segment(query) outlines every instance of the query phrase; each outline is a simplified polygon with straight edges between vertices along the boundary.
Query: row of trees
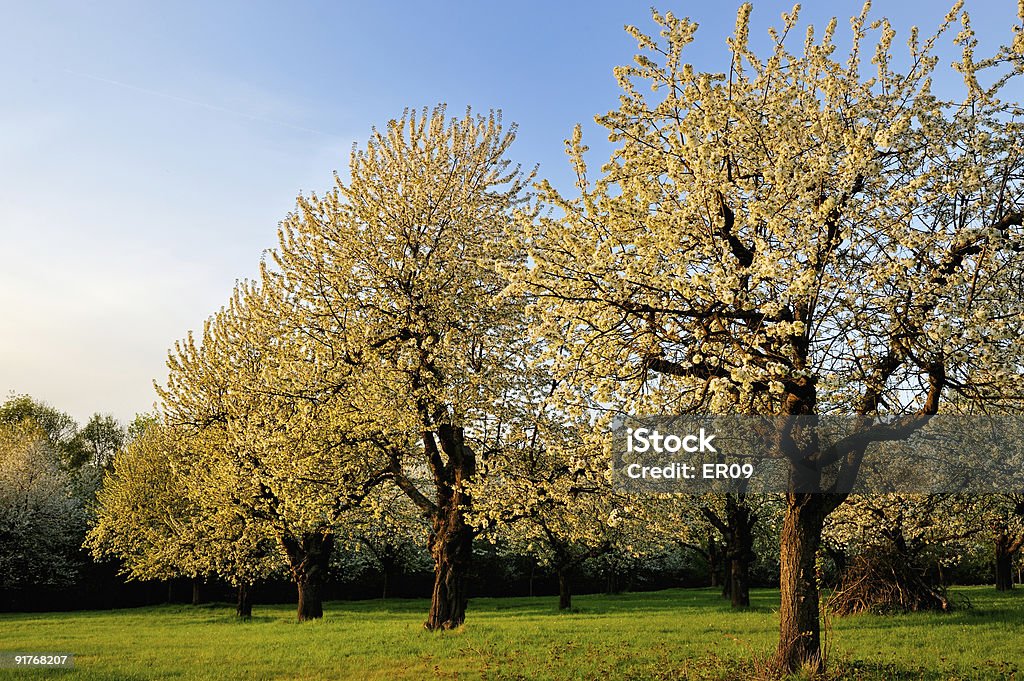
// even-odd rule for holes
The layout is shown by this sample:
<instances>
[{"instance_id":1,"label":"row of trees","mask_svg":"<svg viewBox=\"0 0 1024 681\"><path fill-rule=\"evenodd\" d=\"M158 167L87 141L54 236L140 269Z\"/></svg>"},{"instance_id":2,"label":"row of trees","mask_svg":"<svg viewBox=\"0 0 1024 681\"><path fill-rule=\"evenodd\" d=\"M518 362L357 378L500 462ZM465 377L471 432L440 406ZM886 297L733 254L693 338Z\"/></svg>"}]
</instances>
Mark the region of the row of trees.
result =
<instances>
[{"instance_id":1,"label":"row of trees","mask_svg":"<svg viewBox=\"0 0 1024 681\"><path fill-rule=\"evenodd\" d=\"M748 583L769 584L778 568L772 547L778 544L780 497L747 498L751 511L746 536L732 537L723 519L737 500L728 496L673 500L670 506L654 498L633 498L626 517L606 500L598 512L567 515L541 493L515 531L489 531L474 560L477 584L484 569L491 589L511 589L516 580L533 595L533 583L554 577L561 592L560 608L570 608L574 581L615 591L622 588L708 583L720 586L736 607L749 604ZM5 405L0 480L0 517L4 518L0 593L27 606L46 607L46 597L95 583L97 568L107 581L113 574L107 565L90 565L79 549L87 524L97 526L89 540L93 548L112 548L118 539L108 518L99 523L90 515L98 476L93 469L69 470L60 464L44 429L28 413L55 413L50 407L21 396ZM890 556L933 589L952 579L973 581L995 580L998 589L1012 589L1023 531L1024 505L1020 496L993 495L979 498L891 496L858 499L841 507L826 527L824 541L825 581L835 584L854 565L879 555ZM425 546L428 526L400 490L392 487L378 500L375 512L348 517L331 531L339 539L330 564L330 581L352 583L347 593L369 595L368 584L376 584L377 594L419 593L415 577L431 566ZM138 435L153 422L141 417L129 428L131 445L117 455L120 491L135 490L140 496L130 503L103 496L103 511L116 507L135 526L157 527L154 519L139 512L163 507L175 512L171 495L158 499L159 489L182 491L167 469L151 465L161 460L132 457L139 449ZM157 543L122 562L129 577L146 579L218 580L216 570L189 570L183 558L195 550L158 552ZM128 602L112 580L101 604ZM280 560L266 573L276 580L284 577L285 564ZM531 483L515 493L525 499L537 491ZM572 522L592 529L584 535L566 528ZM903 583L899 596L913 596L913 584ZM248 591L241 590L243 614L250 605ZM595 490L590 509L599 509ZM32 601L16 598L18 594L36 596Z\"/></svg>"},{"instance_id":2,"label":"row of trees","mask_svg":"<svg viewBox=\"0 0 1024 681\"><path fill-rule=\"evenodd\" d=\"M259 281L240 283L227 306L171 352L161 423L128 449L103 491L94 542L129 558L149 576L162 569L218 572L244 587L283 561L298 586L300 619L320 616L319 588L340 528L386 520L400 489L406 512L424 522L435 578L427 628L452 629L466 618L465 574L478 536L505 533L528 546L541 543L560 575L600 548L626 542L626 554L643 555L626 528L668 526L683 513L677 500L641 504L610 490L606 428L615 413L674 413L790 415L850 414L861 418L854 432L827 449L799 427L780 436L796 491L818 486L823 465L839 465L839 482L824 495L791 491L780 508L781 630L775 662L781 670L821 666L818 565L827 519L843 508L868 446L907 437L941 411L1018 410L1024 321L1021 303L1024 164L1020 106L1000 95L1021 71L1021 34L991 57L980 57L968 17L958 3L928 40L912 32L906 54L895 58L889 22L854 16L852 46L844 62L836 59L835 20L820 36L809 30L800 52L788 48L798 12L785 15L766 56L756 55L748 42L750 5L741 7L723 73L699 73L682 58L697 28L687 19L654 13L659 37L628 27L641 49L634 64L615 70L623 93L618 108L597 118L616 147L596 178L589 173L579 127L567 145L578 188L568 196L542 180L530 196L533 177L507 159L516 128L504 129L499 114L448 119L444 108L405 113L352 152L348 179L323 196L304 196L280 226L278 247L267 253ZM703 518L725 537L732 594L742 604L757 508L741 494L690 508L681 527ZM937 40L959 21L958 96L938 94ZM1007 530L1003 556L1020 547Z\"/></svg>"}]
</instances>

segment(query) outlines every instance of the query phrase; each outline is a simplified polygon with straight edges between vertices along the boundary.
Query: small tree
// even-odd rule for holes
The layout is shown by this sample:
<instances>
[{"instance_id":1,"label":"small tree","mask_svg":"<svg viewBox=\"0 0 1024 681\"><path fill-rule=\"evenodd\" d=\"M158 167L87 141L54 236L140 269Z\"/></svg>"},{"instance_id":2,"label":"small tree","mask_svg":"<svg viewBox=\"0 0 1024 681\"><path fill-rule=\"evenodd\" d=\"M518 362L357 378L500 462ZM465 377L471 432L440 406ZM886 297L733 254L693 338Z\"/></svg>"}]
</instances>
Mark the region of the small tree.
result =
<instances>
[{"instance_id":1,"label":"small tree","mask_svg":"<svg viewBox=\"0 0 1024 681\"><path fill-rule=\"evenodd\" d=\"M58 455L61 464L67 471L76 471L90 460L89 452L81 435L78 424L72 416L28 395L17 395L9 398L0 408L0 422L13 425L25 421L31 421L43 429L53 452Z\"/></svg>"},{"instance_id":2,"label":"small tree","mask_svg":"<svg viewBox=\"0 0 1024 681\"><path fill-rule=\"evenodd\" d=\"M233 506L219 504L217 495L208 490L197 496L188 477L190 461L184 443L176 442L172 431L159 423L152 422L116 455L96 497L96 517L84 543L96 558L116 558L122 562L122 573L135 580L170 579L182 576L198 578L217 574L238 588L238 616L251 616L250 588L257 580L280 572L283 566L276 550L274 537L264 525L238 513Z\"/></svg>"},{"instance_id":3,"label":"small tree","mask_svg":"<svg viewBox=\"0 0 1024 681\"><path fill-rule=\"evenodd\" d=\"M113 416L97 414L92 416L86 426L82 428L80 435L84 445L90 456L90 464L98 469L106 468L111 464L115 454L125 443L126 437L126 431Z\"/></svg>"},{"instance_id":4,"label":"small tree","mask_svg":"<svg viewBox=\"0 0 1024 681\"><path fill-rule=\"evenodd\" d=\"M299 592L297 617L301 621L323 617L322 598L339 518L363 499L371 488L385 480L382 471L370 469L376 462L337 438L335 423L321 410L325 395L309 382L318 374L302 338L282 322L281 301L276 294L251 283L239 283L228 305L206 323L200 344L191 335L175 346L168 363L170 370L167 386L159 388L166 422L185 456L178 475L190 500L204 508L221 509L223 514L238 519L257 536L274 536ZM216 562L227 547L219 542L197 543L194 549Z\"/></svg>"},{"instance_id":5,"label":"small tree","mask_svg":"<svg viewBox=\"0 0 1024 681\"><path fill-rule=\"evenodd\" d=\"M524 453L513 461L502 461L500 470L494 470L472 489L478 501L474 508L474 520L478 526L487 530L488 538L516 554L532 556L540 566L550 568L558 578L560 611L571 609L572 583L584 562L613 551L639 553L650 538L648 533L633 527L636 522L628 498L612 491L603 457L585 454L579 440L551 443Z\"/></svg>"},{"instance_id":6,"label":"small tree","mask_svg":"<svg viewBox=\"0 0 1024 681\"><path fill-rule=\"evenodd\" d=\"M0 422L0 590L19 590L51 586L65 586L73 583L79 569L78 548L85 530L86 516L82 500L75 495L72 476L61 466L60 455L54 451L46 431L29 417L12 424Z\"/></svg>"},{"instance_id":7,"label":"small tree","mask_svg":"<svg viewBox=\"0 0 1024 681\"><path fill-rule=\"evenodd\" d=\"M430 526L418 507L396 486L379 487L366 499L364 505L345 516L339 526L339 535L342 541L336 564L344 577L352 579L368 573L379 573L381 580L381 597L386 599L393 595L396 578L404 573L427 570L431 567L430 557L425 548Z\"/></svg>"},{"instance_id":8,"label":"small tree","mask_svg":"<svg viewBox=\"0 0 1024 681\"><path fill-rule=\"evenodd\" d=\"M1024 494L1010 493L1006 494L991 495L978 499L975 505L985 532L989 535L994 566L995 587L999 591L1008 591L1013 589L1013 565L1024 549Z\"/></svg>"}]
</instances>

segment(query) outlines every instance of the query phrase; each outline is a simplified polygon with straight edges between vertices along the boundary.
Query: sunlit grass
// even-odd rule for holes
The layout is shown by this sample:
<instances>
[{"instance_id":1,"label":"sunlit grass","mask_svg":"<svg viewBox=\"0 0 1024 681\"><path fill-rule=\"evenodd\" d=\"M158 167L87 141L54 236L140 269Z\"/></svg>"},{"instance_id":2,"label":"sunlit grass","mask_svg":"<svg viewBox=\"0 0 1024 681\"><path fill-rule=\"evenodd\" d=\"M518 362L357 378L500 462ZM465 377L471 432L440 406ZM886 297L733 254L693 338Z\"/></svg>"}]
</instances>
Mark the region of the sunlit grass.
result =
<instances>
[{"instance_id":1,"label":"sunlit grass","mask_svg":"<svg viewBox=\"0 0 1024 681\"><path fill-rule=\"evenodd\" d=\"M59 676L78 679L497 679L730 679L756 672L775 644L777 591L755 590L751 611L735 612L712 590L673 590L660 592L574 598L575 612L558 614L554 598L473 599L464 628L434 635L421 628L428 604L420 599L328 603L323 621L298 624L289 606L257 606L250 622L236 622L230 605L171 606L115 611L42 614L0 615L0 651L74 652L75 670L0 670L0 679ZM832 620L826 632L833 669L845 678L1021 678L1024 667L1024 592L998 594L989 587L960 590L972 600L973 609L946 614L919 614L883 617L870 615Z\"/></svg>"}]
</instances>

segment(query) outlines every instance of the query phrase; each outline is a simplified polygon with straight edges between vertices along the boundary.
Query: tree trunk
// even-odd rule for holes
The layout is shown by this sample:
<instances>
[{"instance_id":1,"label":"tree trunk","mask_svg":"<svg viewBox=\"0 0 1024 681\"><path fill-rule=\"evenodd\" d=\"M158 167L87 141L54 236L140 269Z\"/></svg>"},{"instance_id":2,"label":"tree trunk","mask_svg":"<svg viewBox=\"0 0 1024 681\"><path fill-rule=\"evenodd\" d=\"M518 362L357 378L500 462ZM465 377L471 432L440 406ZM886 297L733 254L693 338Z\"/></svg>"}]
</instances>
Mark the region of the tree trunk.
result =
<instances>
[{"instance_id":1,"label":"tree trunk","mask_svg":"<svg viewBox=\"0 0 1024 681\"><path fill-rule=\"evenodd\" d=\"M167 582L167 603L170 604L173 602L173 579L169 579Z\"/></svg>"},{"instance_id":2,"label":"tree trunk","mask_svg":"<svg viewBox=\"0 0 1024 681\"><path fill-rule=\"evenodd\" d=\"M239 618L246 619L250 619L252 614L251 591L251 586L243 583L237 586L237 597L236 614Z\"/></svg>"},{"instance_id":3,"label":"tree trunk","mask_svg":"<svg viewBox=\"0 0 1024 681\"><path fill-rule=\"evenodd\" d=\"M843 574L845 573L849 563L846 553L843 549L826 545L821 549L831 560L835 567L836 579L837 583L842 581Z\"/></svg>"},{"instance_id":4,"label":"tree trunk","mask_svg":"<svg viewBox=\"0 0 1024 681\"><path fill-rule=\"evenodd\" d=\"M468 598L466 592L466 578L472 555L472 530L465 522L463 512L455 502L440 510L434 520L429 543L435 566L435 578L429 615L424 625L430 631L457 628L464 623Z\"/></svg>"},{"instance_id":5,"label":"tree trunk","mask_svg":"<svg viewBox=\"0 0 1024 681\"><path fill-rule=\"evenodd\" d=\"M195 606L200 604L201 602L200 581L198 577L193 577L192 582L192 605Z\"/></svg>"},{"instance_id":6,"label":"tree trunk","mask_svg":"<svg viewBox=\"0 0 1024 681\"><path fill-rule=\"evenodd\" d=\"M730 600L734 608L749 607L749 574L750 566L756 557L753 550L753 530L757 517L747 502L745 494L726 493L725 498L724 514L706 505L701 508L702 514L723 537L724 545L721 549L717 547L713 536L709 536L707 556L710 566L720 562L723 566L722 597ZM712 567L712 586L718 570Z\"/></svg>"},{"instance_id":7,"label":"tree trunk","mask_svg":"<svg viewBox=\"0 0 1024 681\"><path fill-rule=\"evenodd\" d=\"M475 455L465 442L463 428L449 425L439 425L436 431L425 431L423 435L424 445L432 471L438 499L432 513L432 528L429 540L429 545L435 568L435 579L429 615L424 625L430 631L455 629L464 623L467 605L466 578L472 556L473 529L466 523L464 514L471 501L463 486L472 480L475 470ZM443 464L438 449L449 457L447 464Z\"/></svg>"},{"instance_id":8,"label":"tree trunk","mask_svg":"<svg viewBox=\"0 0 1024 681\"><path fill-rule=\"evenodd\" d=\"M606 595L613 595L621 592L618 582L618 577L617 572L613 566L609 566L607 569L606 578Z\"/></svg>"},{"instance_id":9,"label":"tree trunk","mask_svg":"<svg viewBox=\"0 0 1024 681\"><path fill-rule=\"evenodd\" d=\"M785 514L780 539L780 637L775 663L780 672L793 672L804 669L817 674L824 666L820 640L819 599L816 570L816 555L820 544L822 528L828 509L827 495L791 492L787 494Z\"/></svg>"},{"instance_id":10,"label":"tree trunk","mask_svg":"<svg viewBox=\"0 0 1024 681\"><path fill-rule=\"evenodd\" d=\"M1011 546L1010 537L1004 532L995 535L995 586L998 591L1008 591L1013 589L1013 554L1011 551Z\"/></svg>"},{"instance_id":11,"label":"tree trunk","mask_svg":"<svg viewBox=\"0 0 1024 681\"><path fill-rule=\"evenodd\" d=\"M308 579L297 583L298 598L297 613L297 617L298 621L306 621L323 618L322 595L322 580Z\"/></svg>"},{"instance_id":12,"label":"tree trunk","mask_svg":"<svg viewBox=\"0 0 1024 681\"><path fill-rule=\"evenodd\" d=\"M750 606L749 589L750 582L749 571L749 561L740 558L736 558L731 561L731 586L730 590L731 606L734 608L744 608Z\"/></svg>"},{"instance_id":13,"label":"tree trunk","mask_svg":"<svg viewBox=\"0 0 1024 681\"><path fill-rule=\"evenodd\" d=\"M709 532L707 553L707 557L710 585L712 588L720 586L720 563L721 561L719 547L713 532ZM723 589L723 598L727 596Z\"/></svg>"},{"instance_id":14,"label":"tree trunk","mask_svg":"<svg viewBox=\"0 0 1024 681\"><path fill-rule=\"evenodd\" d=\"M569 610L571 607L571 587L567 572L564 568L557 571L559 587L559 603L558 607L560 611Z\"/></svg>"},{"instance_id":15,"label":"tree trunk","mask_svg":"<svg viewBox=\"0 0 1024 681\"><path fill-rule=\"evenodd\" d=\"M536 561L531 558L531 566L529 580L529 596L532 598L534 595L534 585L536 566Z\"/></svg>"},{"instance_id":16,"label":"tree trunk","mask_svg":"<svg viewBox=\"0 0 1024 681\"><path fill-rule=\"evenodd\" d=\"M398 567L399 561L396 557L397 554L386 547L379 559L382 571L382 587L381 598L385 599L389 598L391 594L392 578L398 571Z\"/></svg>"},{"instance_id":17,"label":"tree trunk","mask_svg":"<svg viewBox=\"0 0 1024 681\"><path fill-rule=\"evenodd\" d=\"M728 528L726 553L729 560L728 594L733 608L749 607L750 566L755 558L753 547L754 538L753 529L757 519L743 496L739 497L729 494L726 503L726 523Z\"/></svg>"},{"instance_id":18,"label":"tree trunk","mask_svg":"<svg viewBox=\"0 0 1024 681\"><path fill-rule=\"evenodd\" d=\"M322 601L322 593L331 553L333 549L333 536L328 533L313 532L305 534L299 539L290 534L285 534L281 540L290 564L293 580L297 586L298 594L297 619L303 621L321 618L323 614Z\"/></svg>"}]
</instances>

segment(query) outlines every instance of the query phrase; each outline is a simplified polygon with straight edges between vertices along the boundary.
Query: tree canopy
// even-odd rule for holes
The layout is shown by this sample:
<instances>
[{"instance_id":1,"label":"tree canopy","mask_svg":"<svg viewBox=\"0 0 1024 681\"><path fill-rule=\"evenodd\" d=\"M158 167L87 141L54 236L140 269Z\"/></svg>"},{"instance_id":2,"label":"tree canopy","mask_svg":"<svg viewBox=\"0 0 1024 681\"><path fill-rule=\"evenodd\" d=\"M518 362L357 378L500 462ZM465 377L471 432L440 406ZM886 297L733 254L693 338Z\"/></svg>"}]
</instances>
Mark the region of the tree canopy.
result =
<instances>
[{"instance_id":1,"label":"tree canopy","mask_svg":"<svg viewBox=\"0 0 1024 681\"><path fill-rule=\"evenodd\" d=\"M791 49L799 8L784 16L767 55L754 54L749 39L751 5L741 6L722 72L700 72L684 60L697 24L669 13L653 15L659 37L630 26L640 50L633 64L615 70L622 92L621 107L597 118L617 146L597 179L589 178L580 128L569 142L569 157L579 181L579 196L567 198L547 184L540 196L558 209L557 215L522 222L531 264L518 275L523 290L535 295L550 358L569 404L612 405L632 413L675 412L805 415L840 413L864 416L862 429L827 454L810 443L794 457L793 475L806 475L798 460L841 463L840 480L855 479L865 447L872 441L902 437L919 427L950 397L978 403L1017 400L1024 334L1021 298L1024 202L1021 107L1001 94L1020 72L1020 57L1009 46L984 59L959 3L930 38L911 32L905 55L895 56L895 33L886 19L869 20L869 4L851 23L854 40L844 60L836 54L834 19L820 34L808 28L800 50ZM845 495L789 495L782 540L782 629L777 663L785 670L821 663L814 559L823 521ZM957 98L942 97L932 89L939 64L934 48L958 20L961 60L952 67L963 86ZM898 417L886 425L874 424L876 414Z\"/></svg>"}]
</instances>

